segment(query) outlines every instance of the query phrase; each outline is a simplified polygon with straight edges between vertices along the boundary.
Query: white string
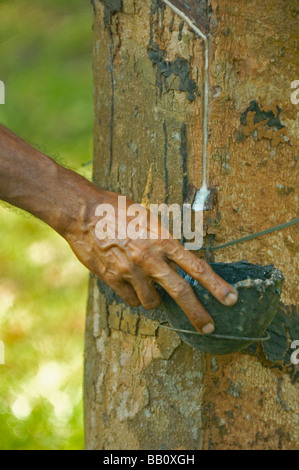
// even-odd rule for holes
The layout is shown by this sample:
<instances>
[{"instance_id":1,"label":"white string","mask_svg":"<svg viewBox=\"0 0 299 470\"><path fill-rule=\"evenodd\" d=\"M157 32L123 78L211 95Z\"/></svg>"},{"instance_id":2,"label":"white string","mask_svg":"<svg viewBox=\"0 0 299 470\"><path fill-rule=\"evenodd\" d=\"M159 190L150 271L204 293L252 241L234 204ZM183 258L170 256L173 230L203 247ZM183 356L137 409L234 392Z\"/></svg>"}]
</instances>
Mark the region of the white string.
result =
<instances>
[{"instance_id":1,"label":"white string","mask_svg":"<svg viewBox=\"0 0 299 470\"><path fill-rule=\"evenodd\" d=\"M195 196L195 200L191 208L195 211L203 210L205 207L205 203L210 193L207 184L207 169L208 157L207 153L208 139L208 123L209 101L209 45L208 38L194 23L188 16L174 5L168 0L163 0L172 10L186 22L197 35L203 39L204 43L204 81L203 114L203 138L202 161L202 186Z\"/></svg>"}]
</instances>

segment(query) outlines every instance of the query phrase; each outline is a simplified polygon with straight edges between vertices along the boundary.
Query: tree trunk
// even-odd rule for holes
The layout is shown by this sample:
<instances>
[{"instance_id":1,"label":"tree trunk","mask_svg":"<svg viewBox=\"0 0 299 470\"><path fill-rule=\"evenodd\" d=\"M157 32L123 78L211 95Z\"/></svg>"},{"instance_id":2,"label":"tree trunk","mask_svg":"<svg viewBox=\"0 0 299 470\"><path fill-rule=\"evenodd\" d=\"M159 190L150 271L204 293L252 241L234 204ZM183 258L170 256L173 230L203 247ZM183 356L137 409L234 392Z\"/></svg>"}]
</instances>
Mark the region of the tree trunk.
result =
<instances>
[{"instance_id":1,"label":"tree trunk","mask_svg":"<svg viewBox=\"0 0 299 470\"><path fill-rule=\"evenodd\" d=\"M242 352L223 356L206 355L184 344L174 332L155 328L164 315L162 310L147 312L140 308L129 308L107 287L92 275L91 279L86 332L85 395L86 449L290 449L298 446L298 391L296 381L298 370L291 362L290 341L299 338L296 290L298 281L298 231L295 226L218 251L216 261L230 262L246 259L252 263L273 264L283 272L285 278L281 304L272 326L270 342ZM205 212L205 243L218 245L284 223L296 217L298 126L298 106L291 102L291 82L298 78L298 38L296 31L297 0L291 0L227 0L177 1L173 4L185 8L189 4L199 27L210 36L210 92L208 162L208 186L216 189L217 197L212 209ZM179 16L158 0L95 1L94 6L95 145L94 180L100 187L118 192L146 205L150 203L184 203L201 185L202 169L203 73L204 65L202 41Z\"/></svg>"}]
</instances>

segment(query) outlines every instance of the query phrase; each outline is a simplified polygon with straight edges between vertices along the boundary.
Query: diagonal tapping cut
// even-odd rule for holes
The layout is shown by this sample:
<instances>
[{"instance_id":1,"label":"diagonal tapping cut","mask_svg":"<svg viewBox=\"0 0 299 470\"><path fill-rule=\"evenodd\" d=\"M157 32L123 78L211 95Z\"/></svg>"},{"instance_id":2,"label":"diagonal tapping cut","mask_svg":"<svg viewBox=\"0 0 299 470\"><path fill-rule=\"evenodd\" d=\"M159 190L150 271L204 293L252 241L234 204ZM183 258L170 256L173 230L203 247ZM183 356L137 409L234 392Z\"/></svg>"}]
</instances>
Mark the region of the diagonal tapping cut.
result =
<instances>
[{"instance_id":1,"label":"diagonal tapping cut","mask_svg":"<svg viewBox=\"0 0 299 470\"><path fill-rule=\"evenodd\" d=\"M207 153L208 139L208 124L209 102L209 43L208 36L199 29L192 19L188 17L185 13L175 6L168 0L162 0L167 5L188 24L191 29L203 40L204 52L204 79L203 102L203 137L202 160L202 187L197 192L192 207L195 212L206 208L206 202L210 192L207 183L207 173L208 157Z\"/></svg>"}]
</instances>

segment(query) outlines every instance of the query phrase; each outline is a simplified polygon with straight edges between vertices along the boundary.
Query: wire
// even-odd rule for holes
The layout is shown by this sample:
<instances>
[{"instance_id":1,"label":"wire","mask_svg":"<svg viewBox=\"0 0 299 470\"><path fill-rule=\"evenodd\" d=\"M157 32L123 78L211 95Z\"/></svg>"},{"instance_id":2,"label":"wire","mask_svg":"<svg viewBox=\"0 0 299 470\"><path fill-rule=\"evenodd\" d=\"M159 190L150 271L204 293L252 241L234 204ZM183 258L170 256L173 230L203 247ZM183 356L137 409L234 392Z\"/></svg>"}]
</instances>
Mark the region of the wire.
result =
<instances>
[{"instance_id":1,"label":"wire","mask_svg":"<svg viewBox=\"0 0 299 470\"><path fill-rule=\"evenodd\" d=\"M277 231L299 223L299 218L296 218L286 223L267 229L263 231L252 234L242 238L231 241L221 245L204 247L200 248L200 251L206 251L208 255L210 251L214 251L218 250L234 245L265 235L266 235L275 231Z\"/></svg>"},{"instance_id":2,"label":"wire","mask_svg":"<svg viewBox=\"0 0 299 470\"><path fill-rule=\"evenodd\" d=\"M225 335L215 334L203 335L200 333L196 331L181 329L174 328L166 326L162 323L161 323L157 325L157 328L162 328L177 332L182 332L180 333L188 334L199 335L203 337L210 338L210 337L220 339L237 340L246 341L250 341L254 342L259 341L267 341L271 338L270 337L269 333L266 333L266 335L262 337L249 337L239 336Z\"/></svg>"}]
</instances>

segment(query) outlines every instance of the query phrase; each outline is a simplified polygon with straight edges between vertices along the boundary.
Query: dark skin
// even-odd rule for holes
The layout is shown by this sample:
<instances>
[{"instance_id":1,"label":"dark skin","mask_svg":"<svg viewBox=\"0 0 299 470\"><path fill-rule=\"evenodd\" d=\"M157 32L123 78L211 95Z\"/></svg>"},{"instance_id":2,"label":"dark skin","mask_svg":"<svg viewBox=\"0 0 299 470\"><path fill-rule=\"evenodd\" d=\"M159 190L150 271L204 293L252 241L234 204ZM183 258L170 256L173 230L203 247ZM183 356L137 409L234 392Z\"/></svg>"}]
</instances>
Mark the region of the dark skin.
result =
<instances>
[{"instance_id":1,"label":"dark skin","mask_svg":"<svg viewBox=\"0 0 299 470\"><path fill-rule=\"evenodd\" d=\"M169 239L151 239L150 229L161 233L161 227L148 228L148 239L112 239L100 240L96 237L95 227L100 217L95 217L95 209L100 204L110 204L114 209L117 217L118 194L102 190L78 174L59 165L53 160L30 146L0 124L0 199L31 213L49 225L66 240L77 257L87 268L110 286L129 306L137 306L141 304L147 309L155 309L161 302L160 296L153 283L161 285L174 299L182 309L196 329L203 334L213 333L214 327L213 320L196 298L190 285L175 272L178 265L204 286L222 303L228 307L237 303L237 294L233 288L216 274L207 263L197 257L169 235ZM134 202L127 198L126 203L128 208Z\"/></svg>"}]
</instances>

